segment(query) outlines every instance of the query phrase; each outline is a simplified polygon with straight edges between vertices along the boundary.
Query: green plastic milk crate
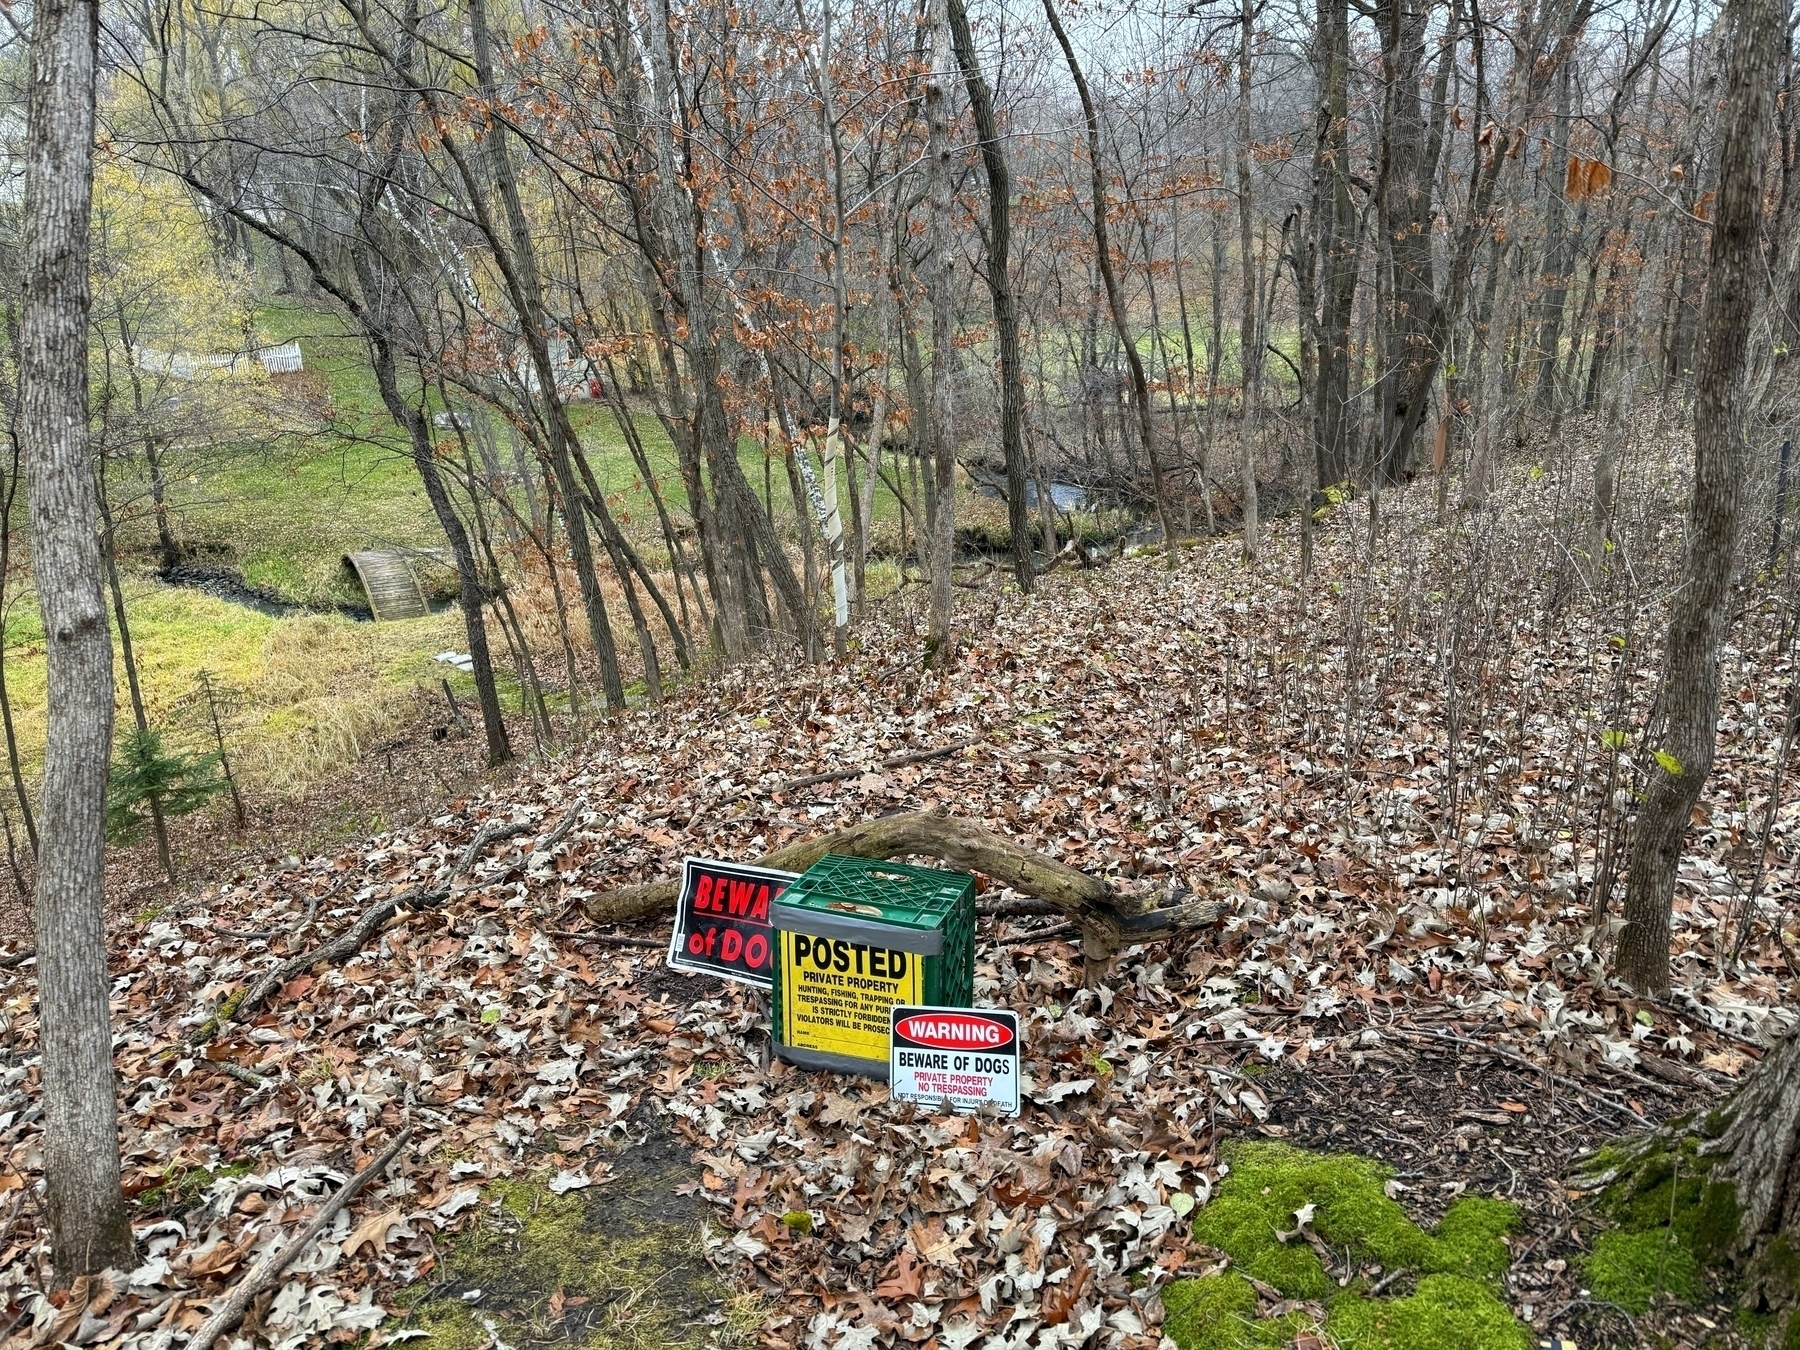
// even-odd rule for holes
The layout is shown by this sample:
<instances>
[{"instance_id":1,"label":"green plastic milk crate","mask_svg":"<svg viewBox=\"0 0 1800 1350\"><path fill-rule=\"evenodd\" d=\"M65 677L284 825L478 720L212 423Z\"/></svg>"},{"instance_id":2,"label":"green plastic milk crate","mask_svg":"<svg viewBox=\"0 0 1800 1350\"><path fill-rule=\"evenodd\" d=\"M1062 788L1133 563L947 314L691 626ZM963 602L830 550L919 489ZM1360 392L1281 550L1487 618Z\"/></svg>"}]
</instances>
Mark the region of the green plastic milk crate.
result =
<instances>
[{"instance_id":1,"label":"green plastic milk crate","mask_svg":"<svg viewBox=\"0 0 1800 1350\"><path fill-rule=\"evenodd\" d=\"M809 1069L887 1077L891 1008L896 1005L969 1006L973 995L974 879L967 874L829 854L789 885L770 913L777 940L770 1020L776 1054L785 1061Z\"/></svg>"}]
</instances>

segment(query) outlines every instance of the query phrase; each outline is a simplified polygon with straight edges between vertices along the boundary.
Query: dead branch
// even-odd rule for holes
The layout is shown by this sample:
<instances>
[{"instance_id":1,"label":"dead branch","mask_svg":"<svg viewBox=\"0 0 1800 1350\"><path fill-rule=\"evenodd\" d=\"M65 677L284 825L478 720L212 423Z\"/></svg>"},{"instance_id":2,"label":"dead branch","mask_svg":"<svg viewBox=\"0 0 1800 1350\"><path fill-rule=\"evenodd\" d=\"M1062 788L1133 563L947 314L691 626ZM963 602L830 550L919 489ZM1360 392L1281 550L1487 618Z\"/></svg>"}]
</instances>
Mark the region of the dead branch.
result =
<instances>
[{"instance_id":1,"label":"dead branch","mask_svg":"<svg viewBox=\"0 0 1800 1350\"><path fill-rule=\"evenodd\" d=\"M286 1269L320 1233L330 1225L340 1210L375 1176L384 1170L410 1138L412 1127L407 1125L378 1158L360 1171L323 1204L318 1215L297 1238L283 1247L269 1252L257 1264L231 1291L220 1308L200 1328L188 1345L188 1350L207 1350L242 1318L257 1295L275 1283Z\"/></svg>"},{"instance_id":2,"label":"dead branch","mask_svg":"<svg viewBox=\"0 0 1800 1350\"><path fill-rule=\"evenodd\" d=\"M227 1023L240 1019L259 1006L270 994L297 975L322 962L335 962L361 949L372 934L393 917L403 903L422 909L437 904L448 896L448 889L427 892L412 889L372 904L351 927L337 937L315 948L282 962L270 970L239 998L226 1000L215 1014L188 1035L190 1044L198 1045L210 1040Z\"/></svg>"},{"instance_id":3,"label":"dead branch","mask_svg":"<svg viewBox=\"0 0 1800 1350\"><path fill-rule=\"evenodd\" d=\"M670 944L665 940L645 938L631 935L549 930L549 936L572 941L602 943L648 949L665 950Z\"/></svg>"},{"instance_id":4,"label":"dead branch","mask_svg":"<svg viewBox=\"0 0 1800 1350\"><path fill-rule=\"evenodd\" d=\"M980 743L980 737L958 741L941 747L892 755L878 762L877 768L887 770L946 757ZM862 766L800 777L789 780L770 790L771 795L778 795L806 787L858 776L870 771Z\"/></svg>"},{"instance_id":5,"label":"dead branch","mask_svg":"<svg viewBox=\"0 0 1800 1350\"><path fill-rule=\"evenodd\" d=\"M1612 1100L1572 1078L1555 1072L1523 1055L1487 1041L1446 1033L1397 1026L1390 1029L1400 1035L1456 1045L1495 1056L1533 1073L1542 1074L1549 1080L1637 1124L1643 1124L1646 1117L1623 1104Z\"/></svg>"},{"instance_id":6,"label":"dead branch","mask_svg":"<svg viewBox=\"0 0 1800 1350\"><path fill-rule=\"evenodd\" d=\"M824 835L795 841L757 860L760 866L799 873L829 853L883 860L919 855L987 876L1019 893L1043 901L1080 926L1089 983L1097 981L1111 957L1127 945L1167 939L1180 932L1212 926L1228 908L1223 901L1192 899L1169 908L1153 908L1138 898L1116 893L1105 880L1073 869L1055 858L1030 850L983 827L935 809L885 816ZM595 923L614 924L651 917L674 906L680 883L672 879L617 889L582 901L583 912Z\"/></svg>"},{"instance_id":7,"label":"dead branch","mask_svg":"<svg viewBox=\"0 0 1800 1350\"><path fill-rule=\"evenodd\" d=\"M577 806L572 808L550 832L533 847L532 858L534 862L538 857L550 855L559 843L572 831L579 820L582 808Z\"/></svg>"},{"instance_id":8,"label":"dead branch","mask_svg":"<svg viewBox=\"0 0 1800 1350\"><path fill-rule=\"evenodd\" d=\"M483 825L462 854L451 874L451 881L469 871L480 854L490 843L529 832L532 827L531 823L510 822L500 823L490 821ZM568 820L573 821L572 813Z\"/></svg>"},{"instance_id":9,"label":"dead branch","mask_svg":"<svg viewBox=\"0 0 1800 1350\"><path fill-rule=\"evenodd\" d=\"M225 1025L250 1013L284 983L319 964L339 961L355 953L403 907L416 910L434 907L449 898L454 883L471 868L482 850L491 842L528 832L530 824L490 822L481 827L449 873L443 885L432 889L412 888L373 903L349 928L337 937L276 965L237 999L227 999L216 1012L189 1035L189 1044L200 1045L210 1040ZM573 810L551 834L552 840L566 833L577 817Z\"/></svg>"}]
</instances>

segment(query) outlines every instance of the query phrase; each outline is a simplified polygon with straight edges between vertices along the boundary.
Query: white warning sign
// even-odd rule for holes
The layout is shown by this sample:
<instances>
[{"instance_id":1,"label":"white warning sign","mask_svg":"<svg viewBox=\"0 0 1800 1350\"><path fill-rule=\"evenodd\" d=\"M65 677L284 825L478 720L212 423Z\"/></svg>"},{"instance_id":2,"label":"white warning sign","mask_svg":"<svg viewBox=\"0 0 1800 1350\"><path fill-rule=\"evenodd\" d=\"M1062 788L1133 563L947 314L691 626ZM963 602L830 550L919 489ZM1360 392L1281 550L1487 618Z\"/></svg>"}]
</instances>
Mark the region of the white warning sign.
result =
<instances>
[{"instance_id":1,"label":"white warning sign","mask_svg":"<svg viewBox=\"0 0 1800 1350\"><path fill-rule=\"evenodd\" d=\"M893 1099L967 1112L993 1106L1006 1115L1018 1115L1020 1099L1020 1032L1018 1016L1011 1011L895 1005L891 1011L890 1058L890 1091Z\"/></svg>"}]
</instances>

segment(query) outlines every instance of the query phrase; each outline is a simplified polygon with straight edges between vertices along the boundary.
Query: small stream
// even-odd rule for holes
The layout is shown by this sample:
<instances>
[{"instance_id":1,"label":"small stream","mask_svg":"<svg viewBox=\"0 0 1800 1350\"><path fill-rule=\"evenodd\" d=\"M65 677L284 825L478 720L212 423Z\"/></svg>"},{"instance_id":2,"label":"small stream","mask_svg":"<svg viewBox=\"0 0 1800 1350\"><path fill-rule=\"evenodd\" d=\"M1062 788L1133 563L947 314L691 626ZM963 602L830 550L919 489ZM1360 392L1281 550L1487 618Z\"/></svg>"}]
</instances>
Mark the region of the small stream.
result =
<instances>
[{"instance_id":1,"label":"small stream","mask_svg":"<svg viewBox=\"0 0 1800 1350\"><path fill-rule=\"evenodd\" d=\"M157 578L166 584L200 591L217 599L242 606L271 617L280 618L309 613L337 613L359 622L372 621L372 612L367 604L342 603L334 606L310 606L291 601L273 592L252 585L235 569L219 565L192 561L180 563L159 573Z\"/></svg>"}]
</instances>

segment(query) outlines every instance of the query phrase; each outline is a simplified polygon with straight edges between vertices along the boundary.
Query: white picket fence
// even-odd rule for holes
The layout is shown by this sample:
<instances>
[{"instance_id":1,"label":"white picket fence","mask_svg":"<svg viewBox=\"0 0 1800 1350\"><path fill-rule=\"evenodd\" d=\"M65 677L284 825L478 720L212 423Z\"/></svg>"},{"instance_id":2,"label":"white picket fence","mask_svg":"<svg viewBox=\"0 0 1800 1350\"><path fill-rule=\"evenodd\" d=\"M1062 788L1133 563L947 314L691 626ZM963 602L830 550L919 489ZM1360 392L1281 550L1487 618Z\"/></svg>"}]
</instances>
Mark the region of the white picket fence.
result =
<instances>
[{"instance_id":1,"label":"white picket fence","mask_svg":"<svg viewBox=\"0 0 1800 1350\"><path fill-rule=\"evenodd\" d=\"M259 362L267 374L273 376L300 372L304 368L301 350L296 339L280 345L259 348L246 352L222 354L199 354L176 352L163 352L143 347L133 348L133 362L141 372L182 380L193 380L215 371L233 372L252 361Z\"/></svg>"}]
</instances>

